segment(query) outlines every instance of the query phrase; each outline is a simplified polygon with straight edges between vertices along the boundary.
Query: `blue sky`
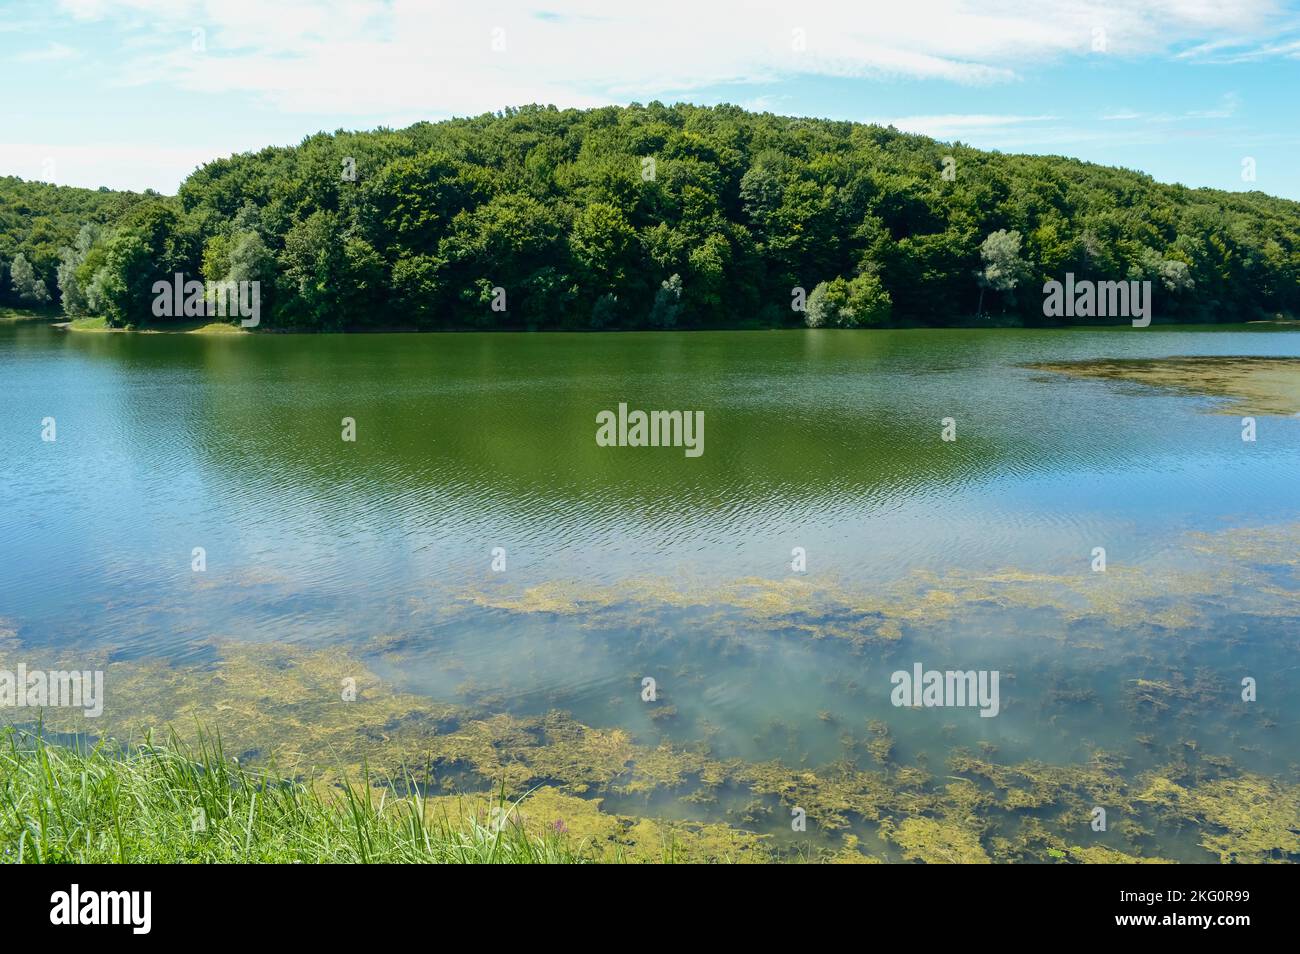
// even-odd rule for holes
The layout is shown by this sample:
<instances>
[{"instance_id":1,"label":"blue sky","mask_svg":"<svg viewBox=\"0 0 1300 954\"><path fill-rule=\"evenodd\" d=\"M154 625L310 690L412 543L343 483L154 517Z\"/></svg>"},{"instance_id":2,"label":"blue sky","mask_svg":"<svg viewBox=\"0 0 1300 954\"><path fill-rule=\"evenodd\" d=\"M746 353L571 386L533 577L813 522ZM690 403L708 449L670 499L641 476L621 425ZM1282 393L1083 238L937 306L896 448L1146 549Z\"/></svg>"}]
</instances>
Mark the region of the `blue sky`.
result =
<instances>
[{"instance_id":1,"label":"blue sky","mask_svg":"<svg viewBox=\"0 0 1300 954\"><path fill-rule=\"evenodd\" d=\"M648 100L732 103L787 114L892 123L904 129L1002 151L1062 154L1142 170L1161 180L1233 190L1256 189L1300 201L1300 6L1269 0L1158 0L1154 2L890 0L772 2L768 0L542 0L526 2L403 0L4 0L0 7L0 173L77 185L173 191L184 176L207 159L273 144L290 144L323 129L395 126L535 102L577 107Z\"/></svg>"}]
</instances>

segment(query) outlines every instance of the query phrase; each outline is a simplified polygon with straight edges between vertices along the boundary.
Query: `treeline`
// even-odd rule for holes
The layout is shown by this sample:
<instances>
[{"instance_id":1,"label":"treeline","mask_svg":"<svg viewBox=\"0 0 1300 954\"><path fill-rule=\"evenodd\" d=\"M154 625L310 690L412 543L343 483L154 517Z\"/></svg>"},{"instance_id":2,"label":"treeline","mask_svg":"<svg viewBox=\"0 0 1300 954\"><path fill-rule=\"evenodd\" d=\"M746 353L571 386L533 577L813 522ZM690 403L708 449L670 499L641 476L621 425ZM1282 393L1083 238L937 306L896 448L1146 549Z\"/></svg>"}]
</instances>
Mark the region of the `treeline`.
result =
<instances>
[{"instance_id":1,"label":"treeline","mask_svg":"<svg viewBox=\"0 0 1300 954\"><path fill-rule=\"evenodd\" d=\"M0 177L0 305L23 307L57 306L61 301L58 278L59 266L86 225L97 234L121 219L137 203L162 199L157 195L57 186L42 182L29 182L13 177Z\"/></svg>"},{"instance_id":2,"label":"treeline","mask_svg":"<svg viewBox=\"0 0 1300 954\"><path fill-rule=\"evenodd\" d=\"M292 148L270 148L208 163L184 181L176 198L99 193L0 180L0 257L7 301L42 283L70 314L102 314L115 326L151 321L152 284L180 272L197 281L260 281L262 327L326 330L377 328L669 328L963 323L980 316L1006 323L1043 324L1041 285L1047 279L1151 280L1156 321L1229 321L1300 312L1300 204L1257 193L1233 193L1160 184L1144 174L1066 159L988 153L876 126L755 114L730 106L711 108L654 104L577 111L535 106L398 130L317 135Z\"/></svg>"}]
</instances>

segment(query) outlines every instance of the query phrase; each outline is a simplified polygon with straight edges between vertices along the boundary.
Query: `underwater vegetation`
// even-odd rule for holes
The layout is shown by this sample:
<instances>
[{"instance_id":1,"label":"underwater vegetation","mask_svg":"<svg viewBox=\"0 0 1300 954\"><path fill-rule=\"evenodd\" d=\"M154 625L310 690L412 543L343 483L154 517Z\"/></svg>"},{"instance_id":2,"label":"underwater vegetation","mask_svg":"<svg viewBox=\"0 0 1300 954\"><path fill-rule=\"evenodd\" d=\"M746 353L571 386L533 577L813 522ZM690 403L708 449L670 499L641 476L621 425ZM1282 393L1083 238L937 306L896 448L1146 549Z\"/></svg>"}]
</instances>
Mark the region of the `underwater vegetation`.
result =
<instances>
[{"instance_id":1,"label":"underwater vegetation","mask_svg":"<svg viewBox=\"0 0 1300 954\"><path fill-rule=\"evenodd\" d=\"M863 719L825 708L808 712L808 720L842 739L836 759L744 758L725 753L710 733L643 731L582 721L559 705L538 712L510 711L490 692L444 701L404 689L375 672L375 660L400 668L419 642L410 632L375 641L367 660L349 649L215 639L183 660L141 657L107 646L75 653L75 668L103 669L107 704L99 719L71 709L4 710L21 731L9 735L0 768L0 846L12 860L413 860L1020 863L1291 862L1300 860L1300 759L1278 703L1241 706L1234 680L1209 663L1224 646L1248 649L1259 625L1272 624L1267 659L1296 654L1298 526L1188 534L1184 542L1197 559L1091 576L1006 569L995 573L913 574L871 592L801 580L743 580L693 586L650 580L603 588L561 584L458 592L417 612L454 617L487 609L498 626L543 615L652 642L689 638L830 646L865 664L913 651L919 640L987 610L1051 614L1042 638L1056 660L1065 649L1099 661L1108 679L1129 672L1114 696L1103 697L1067 663L1042 673L1030 720L1090 719L1105 706L1119 706L1128 744L1090 744L1084 758L1002 758L996 741L947 745L941 758L908 742L920 710L890 708L888 717ZM70 650L25 645L14 625L0 625L0 667L74 668ZM694 634L671 633L656 620L678 603L700 611L705 622ZM677 687L664 699L664 725L685 719L686 690ZM190 828L194 808L205 808L210 838L196 838ZM1119 666L1104 635L1114 630L1127 637ZM39 720L41 731L62 745L42 745L30 736ZM769 729L777 738L794 730L777 721ZM1102 831L1093 826L1099 806L1108 821ZM1230 625L1214 612L1233 606Z\"/></svg>"},{"instance_id":2,"label":"underwater vegetation","mask_svg":"<svg viewBox=\"0 0 1300 954\"><path fill-rule=\"evenodd\" d=\"M712 758L706 751L668 745L640 746L624 730L582 726L558 711L532 718L480 713L391 691L348 656L279 646L222 645L217 662L202 667L151 663L108 663L105 677L116 704L93 727L128 746L172 727L178 752L192 744L211 762L201 725L218 724L224 753L324 797L386 802L427 805L402 811L435 811L453 827L518 799L517 823L534 838L552 827L554 857L607 861L902 860L929 862L1048 861L1151 861L1164 831L1190 831L1210 860L1262 862L1300 860L1300 785L1238 769L1222 758L1200 759L1193 750L1162 768L1129 776L1123 759L1100 753L1084 765L1056 766L1034 762L1006 765L957 750L939 773L889 760L883 725L871 729L882 764L867 770L847 762L813 769ZM604 809L604 800L648 803L661 791L683 798L700 813L696 819L668 819ZM57 821L33 807L5 819L4 847L15 850ZM85 733L92 720L60 710L46 710L45 732ZM1112 830L1099 838L1088 828L1089 810L1096 804L1108 805ZM786 826L794 807L806 811L810 837L802 840ZM12 745L3 785L22 788L22 777ZM357 700L342 701L337 686L356 678ZM38 805L41 799L29 793L14 803Z\"/></svg>"},{"instance_id":3,"label":"underwater vegetation","mask_svg":"<svg viewBox=\"0 0 1300 954\"><path fill-rule=\"evenodd\" d=\"M1178 392L1224 399L1216 409L1217 413L1229 414L1290 415L1300 414L1300 358L1249 356L1165 357L1157 360L1123 359L1035 363L1029 367L1079 377L1120 381Z\"/></svg>"},{"instance_id":4,"label":"underwater vegetation","mask_svg":"<svg viewBox=\"0 0 1300 954\"><path fill-rule=\"evenodd\" d=\"M519 615L574 617L587 627L653 627L666 609L691 609L707 632L740 633L760 628L793 637L840 639L863 647L899 641L907 629L956 623L980 608L1052 613L1059 626L1044 630L1045 638L1069 641L1073 624L1090 622L1121 631L1136 627L1174 632L1216 624L1227 604L1257 618L1291 618L1300 613L1300 524L1234 527L1212 532L1188 532L1162 558L1130 566L1112 564L1104 574L1087 572L1086 561L1069 573L1010 566L984 573L955 567L941 574L916 569L899 579L866 587L830 579L793 576L693 582L677 578L631 578L606 586L558 579L529 586L497 585L448 591L429 601L429 611L440 619L485 609Z\"/></svg>"}]
</instances>

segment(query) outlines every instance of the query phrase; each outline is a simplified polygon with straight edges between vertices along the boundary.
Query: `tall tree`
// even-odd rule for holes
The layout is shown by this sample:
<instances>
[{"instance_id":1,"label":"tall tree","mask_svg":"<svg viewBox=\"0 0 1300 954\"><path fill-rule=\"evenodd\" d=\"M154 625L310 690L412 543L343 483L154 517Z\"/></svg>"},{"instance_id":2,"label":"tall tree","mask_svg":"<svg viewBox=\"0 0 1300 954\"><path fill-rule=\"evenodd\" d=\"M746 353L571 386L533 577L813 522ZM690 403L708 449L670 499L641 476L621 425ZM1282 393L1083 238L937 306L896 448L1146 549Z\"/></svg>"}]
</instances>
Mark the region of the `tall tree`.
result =
<instances>
[{"instance_id":1,"label":"tall tree","mask_svg":"<svg viewBox=\"0 0 1300 954\"><path fill-rule=\"evenodd\" d=\"M48 303L50 299L50 292L44 281L37 276L24 254L19 252L10 266L10 277L13 290L22 302L40 305Z\"/></svg>"},{"instance_id":2,"label":"tall tree","mask_svg":"<svg viewBox=\"0 0 1300 954\"><path fill-rule=\"evenodd\" d=\"M989 234L979 248L983 266L976 275L980 288L980 298L976 316L982 316L984 291L989 288L1002 293L1012 292L1029 274L1029 264L1020 256L1021 236L1019 232L1002 229Z\"/></svg>"}]
</instances>

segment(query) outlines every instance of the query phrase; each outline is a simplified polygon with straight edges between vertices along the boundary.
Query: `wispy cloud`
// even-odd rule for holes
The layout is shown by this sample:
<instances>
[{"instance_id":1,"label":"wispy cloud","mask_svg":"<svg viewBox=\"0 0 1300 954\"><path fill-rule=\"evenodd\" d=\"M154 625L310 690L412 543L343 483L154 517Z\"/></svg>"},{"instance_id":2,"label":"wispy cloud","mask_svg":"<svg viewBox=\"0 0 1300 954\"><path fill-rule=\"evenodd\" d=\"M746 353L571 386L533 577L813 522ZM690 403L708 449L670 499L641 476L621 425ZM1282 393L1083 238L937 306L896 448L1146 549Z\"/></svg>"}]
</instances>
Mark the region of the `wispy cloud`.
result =
<instances>
[{"instance_id":1,"label":"wispy cloud","mask_svg":"<svg viewBox=\"0 0 1300 954\"><path fill-rule=\"evenodd\" d=\"M14 57L15 61L23 63L48 62L74 59L81 55L78 51L64 44L57 42L52 42L42 49L26 51L18 54Z\"/></svg>"},{"instance_id":2,"label":"wispy cloud","mask_svg":"<svg viewBox=\"0 0 1300 954\"><path fill-rule=\"evenodd\" d=\"M1218 134L1194 120L1219 120L1231 117L1237 109L1237 96L1228 93L1215 108L1174 113L1143 112L1130 109L1115 109L1094 117L1005 114L950 114L871 118L863 120L946 141L962 141L978 147L1014 151L1041 151L1077 150L1086 144L1104 143L1114 146L1130 146L1165 142L1173 138L1207 137Z\"/></svg>"},{"instance_id":3,"label":"wispy cloud","mask_svg":"<svg viewBox=\"0 0 1300 954\"><path fill-rule=\"evenodd\" d=\"M1228 119L1235 116L1240 106L1240 97L1235 93L1226 93L1220 100L1217 106L1205 109L1184 111L1179 113L1161 112L1143 112L1127 109L1119 109L1105 113L1099 117L1103 121L1109 122L1124 121L1139 121L1147 123L1170 123L1191 120L1213 120Z\"/></svg>"},{"instance_id":4,"label":"wispy cloud","mask_svg":"<svg viewBox=\"0 0 1300 954\"><path fill-rule=\"evenodd\" d=\"M1052 122L1060 118L1052 115L959 114L941 114L868 119L864 121L881 125L891 125L903 131L924 135L943 140L958 139L973 132L980 133L1001 132L1024 124Z\"/></svg>"},{"instance_id":5,"label":"wispy cloud","mask_svg":"<svg viewBox=\"0 0 1300 954\"><path fill-rule=\"evenodd\" d=\"M0 101L0 127L25 142L0 148L0 172L40 178L53 155L60 181L170 189L200 161L273 142L288 144L322 128L394 126L536 102L578 107L642 101L739 102L756 109L853 119L866 110L901 129L1005 151L1062 152L1205 183L1235 185L1236 168L1219 151L1272 148L1273 188L1300 195L1300 176L1289 162L1297 137L1283 90L1300 47L1300 0L906 0L656 0L646 3L581 0L29 0L10 0L0 24L0 81L24 94ZM1255 69L1219 69L1215 64L1267 60ZM1213 97L1227 87L1241 91L1242 104ZM64 119L71 102L85 103L74 121ZM1201 136L1197 150L1180 141Z\"/></svg>"},{"instance_id":6,"label":"wispy cloud","mask_svg":"<svg viewBox=\"0 0 1300 954\"><path fill-rule=\"evenodd\" d=\"M1170 52L1179 44L1203 42L1215 30L1248 36L1278 11L1274 0L1237 0L1230 9L1200 0L1114 3L1109 0L1005 0L994 5L962 0L912 0L907 4L810 0L793 5L786 0L657 0L653 3L612 5L602 0L549 0L543 9L523 0L441 4L423 0L283 0L60 0L63 11L83 22L107 22L130 34L134 44L112 69L118 83L166 84L187 92L245 94L285 111L425 116L480 112L534 100L575 106L661 97L722 85L769 83L793 77L908 78L974 85L1010 82L1034 64L1070 56L1139 56ZM203 30L203 52L192 49L195 28Z\"/></svg>"},{"instance_id":7,"label":"wispy cloud","mask_svg":"<svg viewBox=\"0 0 1300 954\"><path fill-rule=\"evenodd\" d=\"M1177 58L1195 62L1224 65L1263 61L1273 59L1300 59L1300 24L1292 23L1281 26L1267 38L1243 37L1221 38L1193 46L1177 53Z\"/></svg>"}]
</instances>

